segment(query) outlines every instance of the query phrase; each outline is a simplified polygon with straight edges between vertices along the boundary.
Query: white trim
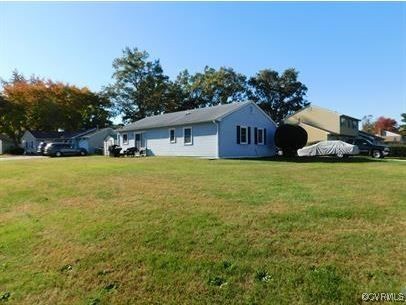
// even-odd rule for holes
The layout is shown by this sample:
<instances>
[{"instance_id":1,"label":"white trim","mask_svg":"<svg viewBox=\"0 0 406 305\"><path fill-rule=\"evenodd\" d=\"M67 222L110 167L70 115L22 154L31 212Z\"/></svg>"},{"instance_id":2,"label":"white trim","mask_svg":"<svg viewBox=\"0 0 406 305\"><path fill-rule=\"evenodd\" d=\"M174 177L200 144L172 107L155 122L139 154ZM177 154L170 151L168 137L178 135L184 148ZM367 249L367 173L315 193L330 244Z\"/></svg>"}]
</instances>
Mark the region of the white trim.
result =
<instances>
[{"instance_id":1,"label":"white trim","mask_svg":"<svg viewBox=\"0 0 406 305\"><path fill-rule=\"evenodd\" d=\"M264 143L264 128L257 128L257 140L256 138L257 145L264 145L265 141ZM261 130L262 138L262 142L259 141L259 133Z\"/></svg>"},{"instance_id":2,"label":"white trim","mask_svg":"<svg viewBox=\"0 0 406 305\"><path fill-rule=\"evenodd\" d=\"M174 128L169 128L169 143L173 144L176 143L176 129ZM175 132L174 133L174 138L175 139L171 140L171 131Z\"/></svg>"},{"instance_id":3,"label":"white trim","mask_svg":"<svg viewBox=\"0 0 406 305\"><path fill-rule=\"evenodd\" d=\"M240 144L247 145L248 143L248 126L240 126ZM246 141L243 142L242 139L242 129L245 129L246 131Z\"/></svg>"},{"instance_id":4,"label":"white trim","mask_svg":"<svg viewBox=\"0 0 406 305\"><path fill-rule=\"evenodd\" d=\"M125 145L128 145L129 141L128 137L128 133L122 133L122 137L123 143L121 144ZM124 139L124 135L126 135L127 139L125 141Z\"/></svg>"},{"instance_id":5,"label":"white trim","mask_svg":"<svg viewBox=\"0 0 406 305\"><path fill-rule=\"evenodd\" d=\"M278 126L272 118L263 110L260 106L253 102L251 102L266 118L272 122L275 126L276 127Z\"/></svg>"},{"instance_id":6,"label":"white trim","mask_svg":"<svg viewBox=\"0 0 406 305\"><path fill-rule=\"evenodd\" d=\"M184 127L183 130L183 139L184 145L193 145L193 129L190 125L190 127ZM190 129L191 131L191 142L185 142L185 131L186 129Z\"/></svg>"}]
</instances>

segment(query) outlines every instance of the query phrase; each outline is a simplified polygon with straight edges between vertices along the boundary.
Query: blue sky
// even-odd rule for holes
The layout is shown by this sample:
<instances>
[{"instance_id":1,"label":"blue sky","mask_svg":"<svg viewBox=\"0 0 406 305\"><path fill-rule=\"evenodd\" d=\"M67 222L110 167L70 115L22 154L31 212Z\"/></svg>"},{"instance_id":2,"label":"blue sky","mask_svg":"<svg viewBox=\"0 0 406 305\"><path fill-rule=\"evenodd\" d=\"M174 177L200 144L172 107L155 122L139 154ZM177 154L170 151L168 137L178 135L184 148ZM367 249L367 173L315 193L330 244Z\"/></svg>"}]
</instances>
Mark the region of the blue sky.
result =
<instances>
[{"instance_id":1,"label":"blue sky","mask_svg":"<svg viewBox=\"0 0 406 305\"><path fill-rule=\"evenodd\" d=\"M367 114L388 116L399 120L401 112L406 112L406 3L293 3L248 3L244 2L200 3L44 3L10 3L0 2L0 77L7 79L15 68L26 75L32 74L98 90L111 81L113 59L119 56L124 46L137 47L148 51L152 58L159 58L166 73L171 77L175 77L179 71L187 68L192 72L201 71L206 64L213 67L228 66L249 76L254 75L259 69L270 68L281 71L292 66L300 71L300 80L308 86L308 101L359 118Z\"/></svg>"}]
</instances>

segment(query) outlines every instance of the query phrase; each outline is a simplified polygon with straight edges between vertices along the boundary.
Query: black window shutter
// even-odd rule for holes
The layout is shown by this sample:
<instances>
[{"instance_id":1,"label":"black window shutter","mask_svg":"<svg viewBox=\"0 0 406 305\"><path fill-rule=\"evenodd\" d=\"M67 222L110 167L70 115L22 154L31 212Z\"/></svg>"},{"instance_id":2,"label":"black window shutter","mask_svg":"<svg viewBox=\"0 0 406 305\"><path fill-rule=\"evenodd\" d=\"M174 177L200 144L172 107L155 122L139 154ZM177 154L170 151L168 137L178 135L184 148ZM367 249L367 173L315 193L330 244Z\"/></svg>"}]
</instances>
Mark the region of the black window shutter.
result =
<instances>
[{"instance_id":1,"label":"black window shutter","mask_svg":"<svg viewBox=\"0 0 406 305\"><path fill-rule=\"evenodd\" d=\"M266 138L267 140L266 133L266 128L264 128L263 131L263 143L266 144Z\"/></svg>"},{"instance_id":2,"label":"black window shutter","mask_svg":"<svg viewBox=\"0 0 406 305\"><path fill-rule=\"evenodd\" d=\"M248 127L248 144L251 144L251 127Z\"/></svg>"},{"instance_id":3,"label":"black window shutter","mask_svg":"<svg viewBox=\"0 0 406 305\"><path fill-rule=\"evenodd\" d=\"M237 144L240 144L240 126L237 126L236 131L237 129Z\"/></svg>"},{"instance_id":4,"label":"black window shutter","mask_svg":"<svg viewBox=\"0 0 406 305\"><path fill-rule=\"evenodd\" d=\"M256 126L254 129L254 143L257 144L258 144L258 140L257 142L258 136L257 138L258 130Z\"/></svg>"}]
</instances>

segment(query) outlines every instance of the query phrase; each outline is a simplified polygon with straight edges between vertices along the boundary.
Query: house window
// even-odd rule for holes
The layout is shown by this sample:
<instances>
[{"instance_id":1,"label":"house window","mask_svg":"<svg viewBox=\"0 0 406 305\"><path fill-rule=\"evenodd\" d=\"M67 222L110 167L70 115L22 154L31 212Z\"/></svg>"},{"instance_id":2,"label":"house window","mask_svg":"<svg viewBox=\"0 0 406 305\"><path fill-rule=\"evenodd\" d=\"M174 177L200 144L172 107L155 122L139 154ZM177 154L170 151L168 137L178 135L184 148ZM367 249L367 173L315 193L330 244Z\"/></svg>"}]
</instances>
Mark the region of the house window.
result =
<instances>
[{"instance_id":1,"label":"house window","mask_svg":"<svg viewBox=\"0 0 406 305\"><path fill-rule=\"evenodd\" d=\"M190 127L186 127L188 128L184 128L184 144L187 145L192 145L193 143L192 128Z\"/></svg>"},{"instance_id":2,"label":"house window","mask_svg":"<svg viewBox=\"0 0 406 305\"><path fill-rule=\"evenodd\" d=\"M354 120L353 122L352 120L352 125L353 129L357 130L358 128L358 122Z\"/></svg>"},{"instance_id":3,"label":"house window","mask_svg":"<svg viewBox=\"0 0 406 305\"><path fill-rule=\"evenodd\" d=\"M340 120L342 128L344 125L345 127L346 119L343 117L342 116Z\"/></svg>"},{"instance_id":4,"label":"house window","mask_svg":"<svg viewBox=\"0 0 406 305\"><path fill-rule=\"evenodd\" d=\"M258 128L257 135L257 143L261 145L265 144L264 143L264 129L260 128Z\"/></svg>"},{"instance_id":5,"label":"house window","mask_svg":"<svg viewBox=\"0 0 406 305\"><path fill-rule=\"evenodd\" d=\"M176 129L169 129L169 135L170 143L176 143L175 130Z\"/></svg>"},{"instance_id":6,"label":"house window","mask_svg":"<svg viewBox=\"0 0 406 305\"><path fill-rule=\"evenodd\" d=\"M244 127L242 125L240 128L240 143L243 144L248 144L248 127Z\"/></svg>"},{"instance_id":7,"label":"house window","mask_svg":"<svg viewBox=\"0 0 406 305\"><path fill-rule=\"evenodd\" d=\"M127 135L126 133L122 135L123 140L123 144L128 144L128 133Z\"/></svg>"}]
</instances>

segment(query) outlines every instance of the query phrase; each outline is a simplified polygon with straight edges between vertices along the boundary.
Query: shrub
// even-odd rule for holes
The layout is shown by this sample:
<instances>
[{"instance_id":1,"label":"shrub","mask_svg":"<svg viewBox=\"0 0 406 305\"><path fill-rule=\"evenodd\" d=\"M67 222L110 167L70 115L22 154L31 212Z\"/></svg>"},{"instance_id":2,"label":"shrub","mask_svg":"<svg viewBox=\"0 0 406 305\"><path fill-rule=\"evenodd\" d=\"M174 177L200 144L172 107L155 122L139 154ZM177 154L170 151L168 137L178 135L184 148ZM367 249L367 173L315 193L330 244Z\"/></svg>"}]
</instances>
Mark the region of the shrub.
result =
<instances>
[{"instance_id":1,"label":"shrub","mask_svg":"<svg viewBox=\"0 0 406 305\"><path fill-rule=\"evenodd\" d=\"M390 153L389 156L398 157L406 157L406 145L402 144L391 144L393 145L389 145L390 149Z\"/></svg>"},{"instance_id":2,"label":"shrub","mask_svg":"<svg viewBox=\"0 0 406 305\"><path fill-rule=\"evenodd\" d=\"M14 147L9 149L5 152L8 154L16 155L20 155L24 154L24 149L20 147Z\"/></svg>"},{"instance_id":3,"label":"shrub","mask_svg":"<svg viewBox=\"0 0 406 305\"><path fill-rule=\"evenodd\" d=\"M297 150L305 146L307 141L308 137L306 130L301 127L297 125L284 124L280 126L276 129L275 136L275 145L283 151L284 155L288 155L290 154L295 155Z\"/></svg>"}]
</instances>

